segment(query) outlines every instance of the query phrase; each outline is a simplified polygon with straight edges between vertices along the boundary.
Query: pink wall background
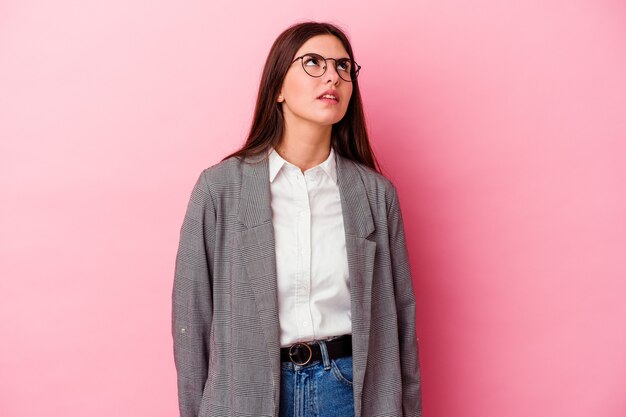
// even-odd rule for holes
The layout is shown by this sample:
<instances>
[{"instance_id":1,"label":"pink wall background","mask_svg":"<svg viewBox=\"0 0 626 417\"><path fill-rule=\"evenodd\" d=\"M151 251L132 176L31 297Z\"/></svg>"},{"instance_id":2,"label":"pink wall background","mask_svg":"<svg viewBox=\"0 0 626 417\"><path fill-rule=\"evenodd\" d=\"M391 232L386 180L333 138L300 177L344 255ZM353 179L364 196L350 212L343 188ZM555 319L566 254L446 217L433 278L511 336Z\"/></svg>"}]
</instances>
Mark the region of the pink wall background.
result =
<instances>
[{"instance_id":1,"label":"pink wall background","mask_svg":"<svg viewBox=\"0 0 626 417\"><path fill-rule=\"evenodd\" d=\"M179 229L192 186L199 172L239 146L247 133L262 65L273 39L291 23L305 18L333 21L349 31L362 72L360 80L374 147L386 172L400 190L417 295L425 417L624 417L626 410L626 4L621 1L576 0L510 1L400 1L231 2L5 0L0 5L0 410L2 417L77 416L159 417L178 415L170 330L170 296Z\"/></svg>"}]
</instances>

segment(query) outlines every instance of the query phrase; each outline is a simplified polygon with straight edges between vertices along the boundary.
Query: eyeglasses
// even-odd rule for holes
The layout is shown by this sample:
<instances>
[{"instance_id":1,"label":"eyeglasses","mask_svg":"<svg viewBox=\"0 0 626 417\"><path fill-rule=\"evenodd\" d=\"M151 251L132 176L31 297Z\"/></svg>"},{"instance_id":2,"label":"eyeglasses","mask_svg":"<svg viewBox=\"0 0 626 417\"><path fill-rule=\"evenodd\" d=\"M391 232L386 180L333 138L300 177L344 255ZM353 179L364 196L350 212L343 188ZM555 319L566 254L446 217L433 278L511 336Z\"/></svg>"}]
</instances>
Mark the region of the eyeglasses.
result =
<instances>
[{"instance_id":1,"label":"eyeglasses","mask_svg":"<svg viewBox=\"0 0 626 417\"><path fill-rule=\"evenodd\" d=\"M309 53L296 58L292 62L292 64L301 58L302 61L302 67L309 76L316 77L320 77L325 73L328 66L327 61L331 60L335 61L335 67L338 74L343 81L351 82L356 79L361 68L356 62L348 58L342 58L338 59L332 58L325 58L318 54L313 53Z\"/></svg>"}]
</instances>

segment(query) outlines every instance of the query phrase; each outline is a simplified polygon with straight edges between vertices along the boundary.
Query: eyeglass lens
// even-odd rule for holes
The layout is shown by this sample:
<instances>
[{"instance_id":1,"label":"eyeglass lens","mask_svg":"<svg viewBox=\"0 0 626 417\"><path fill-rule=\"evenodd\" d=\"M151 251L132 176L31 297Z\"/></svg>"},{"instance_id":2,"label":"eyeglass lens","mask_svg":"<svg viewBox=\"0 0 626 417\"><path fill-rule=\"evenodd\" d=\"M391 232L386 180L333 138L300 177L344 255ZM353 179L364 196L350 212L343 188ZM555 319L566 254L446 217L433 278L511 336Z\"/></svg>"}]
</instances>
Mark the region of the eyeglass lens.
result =
<instances>
[{"instance_id":1,"label":"eyeglass lens","mask_svg":"<svg viewBox=\"0 0 626 417\"><path fill-rule=\"evenodd\" d=\"M302 64L304 69L310 76L317 77L322 76L325 72L328 64L323 57L317 54L308 54L302 57ZM347 58L343 58L335 60L329 57L327 61L335 61L336 70L340 77L346 81L352 81L357 75L353 70L352 61Z\"/></svg>"}]
</instances>

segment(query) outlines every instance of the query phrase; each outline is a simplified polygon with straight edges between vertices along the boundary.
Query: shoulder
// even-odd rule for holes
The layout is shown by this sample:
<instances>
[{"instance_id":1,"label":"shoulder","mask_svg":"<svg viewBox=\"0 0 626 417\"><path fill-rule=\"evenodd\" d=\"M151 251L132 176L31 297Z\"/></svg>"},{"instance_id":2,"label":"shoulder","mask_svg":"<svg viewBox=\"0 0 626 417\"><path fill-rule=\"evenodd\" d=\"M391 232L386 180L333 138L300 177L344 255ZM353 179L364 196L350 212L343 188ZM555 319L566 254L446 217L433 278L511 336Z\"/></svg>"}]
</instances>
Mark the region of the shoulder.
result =
<instances>
[{"instance_id":1,"label":"shoulder","mask_svg":"<svg viewBox=\"0 0 626 417\"><path fill-rule=\"evenodd\" d=\"M209 187L222 183L232 183L234 178L240 178L241 176L243 161L234 157L230 157L204 169L200 175L203 182Z\"/></svg>"},{"instance_id":2,"label":"shoulder","mask_svg":"<svg viewBox=\"0 0 626 417\"><path fill-rule=\"evenodd\" d=\"M247 157L247 158L230 157L206 168L201 172L198 180L213 196L213 198L219 198L224 195L235 196L240 190L245 176L258 174L259 168L262 168L262 158Z\"/></svg>"},{"instance_id":3,"label":"shoulder","mask_svg":"<svg viewBox=\"0 0 626 417\"><path fill-rule=\"evenodd\" d=\"M345 158L343 158L345 164L349 166L357 172L361 179L367 192L369 197L380 201L382 199L388 203L397 198L397 191L395 186L392 181L381 173L374 170L367 166L356 161Z\"/></svg>"}]
</instances>

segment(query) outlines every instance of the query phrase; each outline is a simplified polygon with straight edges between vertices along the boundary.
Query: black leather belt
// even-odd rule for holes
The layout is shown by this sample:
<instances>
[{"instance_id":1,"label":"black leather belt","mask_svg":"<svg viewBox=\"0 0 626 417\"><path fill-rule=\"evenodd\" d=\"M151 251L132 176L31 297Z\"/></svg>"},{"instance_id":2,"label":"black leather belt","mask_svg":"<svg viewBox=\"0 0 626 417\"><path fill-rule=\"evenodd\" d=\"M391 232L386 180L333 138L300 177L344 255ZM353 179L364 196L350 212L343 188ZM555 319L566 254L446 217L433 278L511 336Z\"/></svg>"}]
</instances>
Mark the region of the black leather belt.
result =
<instances>
[{"instance_id":1,"label":"black leather belt","mask_svg":"<svg viewBox=\"0 0 626 417\"><path fill-rule=\"evenodd\" d=\"M312 361L318 360L322 360L321 350L319 344L314 342L299 342L287 347L281 348L281 361L290 361L298 365L305 365ZM344 335L333 339L325 341L328 353L329 359L333 359L352 355L352 348L351 335Z\"/></svg>"}]
</instances>

